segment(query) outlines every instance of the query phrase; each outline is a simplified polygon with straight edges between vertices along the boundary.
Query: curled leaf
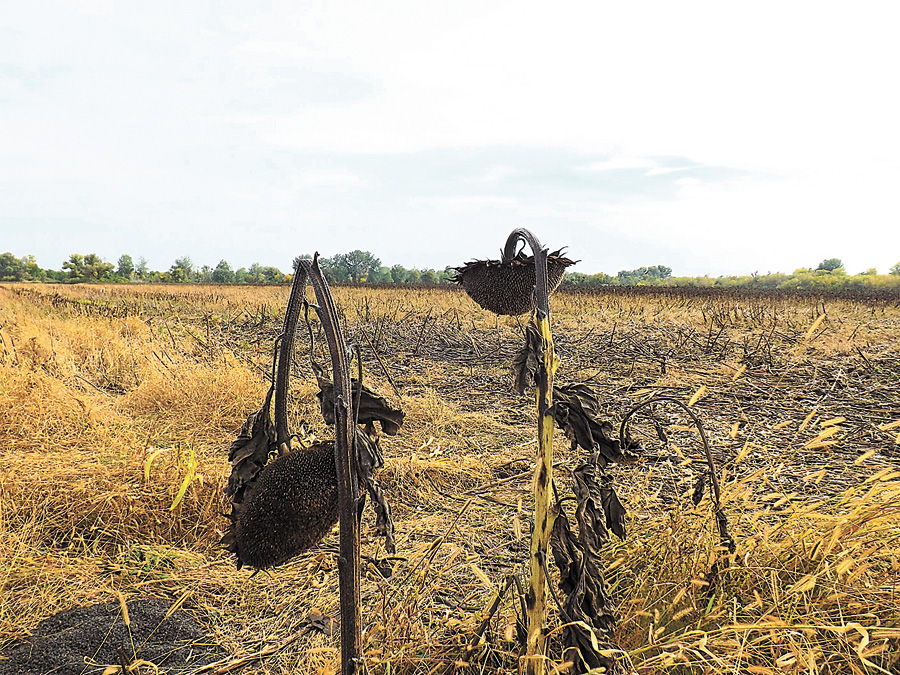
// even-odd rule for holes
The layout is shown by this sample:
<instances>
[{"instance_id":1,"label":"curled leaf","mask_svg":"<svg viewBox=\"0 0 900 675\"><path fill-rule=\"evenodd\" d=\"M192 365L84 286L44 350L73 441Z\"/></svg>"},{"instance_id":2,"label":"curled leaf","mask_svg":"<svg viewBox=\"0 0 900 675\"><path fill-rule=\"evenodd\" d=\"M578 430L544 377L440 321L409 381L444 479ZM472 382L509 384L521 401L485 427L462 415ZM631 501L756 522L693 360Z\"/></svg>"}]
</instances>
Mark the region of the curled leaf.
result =
<instances>
[{"instance_id":1,"label":"curled leaf","mask_svg":"<svg viewBox=\"0 0 900 675\"><path fill-rule=\"evenodd\" d=\"M537 327L533 319L526 325L525 343L516 355L513 364L512 371L514 380L513 384L515 391L522 395L529 393L537 386L537 373L543 362L543 344Z\"/></svg>"},{"instance_id":2,"label":"curled leaf","mask_svg":"<svg viewBox=\"0 0 900 675\"><path fill-rule=\"evenodd\" d=\"M396 435L403 424L405 413L399 408L394 406L378 393L363 385L359 400L359 408L356 413L359 424L367 424L379 421L383 433L392 436ZM317 380L320 390L317 394L320 404L321 411L326 424L334 425L334 386L320 365L312 360L311 364ZM359 390L359 381L353 378L351 386L355 398Z\"/></svg>"},{"instance_id":3,"label":"curled leaf","mask_svg":"<svg viewBox=\"0 0 900 675\"><path fill-rule=\"evenodd\" d=\"M700 474L694 486L692 494L692 502L694 506L698 506L702 499L706 486L707 479L706 474Z\"/></svg>"},{"instance_id":4,"label":"curled leaf","mask_svg":"<svg viewBox=\"0 0 900 675\"><path fill-rule=\"evenodd\" d=\"M599 401L589 386L582 383L576 383L553 388L553 405L550 410L555 421L572 443L573 448L578 447L597 455L600 465L605 467L608 463L635 460L638 456L628 451L640 449L640 445L626 436L623 442L613 438L613 428L610 422L599 420Z\"/></svg>"},{"instance_id":5,"label":"curled leaf","mask_svg":"<svg viewBox=\"0 0 900 675\"><path fill-rule=\"evenodd\" d=\"M551 539L551 546L555 562L560 571L559 587L565 595L562 612L565 623L562 627L565 659L572 662L578 673L601 667L612 673L625 673L622 667L612 655L618 649L607 639L615 624L615 609L605 592L600 548L607 535L599 502L603 501L601 488L595 478L592 464L587 464L575 470L575 490L577 500L576 517L578 525L578 535L573 534L567 515L560 509L556 510Z\"/></svg>"},{"instance_id":6,"label":"curled leaf","mask_svg":"<svg viewBox=\"0 0 900 675\"><path fill-rule=\"evenodd\" d=\"M248 416L241 428L239 435L231 444L228 457L232 470L225 491L226 496L230 497L233 504L240 504L243 500L245 491L254 481L266 463L270 452L275 449L275 428L270 416L270 408L274 389L270 389L261 408Z\"/></svg>"},{"instance_id":7,"label":"curled leaf","mask_svg":"<svg viewBox=\"0 0 900 675\"><path fill-rule=\"evenodd\" d=\"M389 554L395 553L394 530L390 507L384 495L380 485L374 478L374 470L383 466L383 457L378 446L377 437L373 425L369 422L364 433L356 433L355 437L356 463L358 473L357 480L365 485L373 502L373 506L376 516L376 532L385 538L385 547Z\"/></svg>"}]
</instances>

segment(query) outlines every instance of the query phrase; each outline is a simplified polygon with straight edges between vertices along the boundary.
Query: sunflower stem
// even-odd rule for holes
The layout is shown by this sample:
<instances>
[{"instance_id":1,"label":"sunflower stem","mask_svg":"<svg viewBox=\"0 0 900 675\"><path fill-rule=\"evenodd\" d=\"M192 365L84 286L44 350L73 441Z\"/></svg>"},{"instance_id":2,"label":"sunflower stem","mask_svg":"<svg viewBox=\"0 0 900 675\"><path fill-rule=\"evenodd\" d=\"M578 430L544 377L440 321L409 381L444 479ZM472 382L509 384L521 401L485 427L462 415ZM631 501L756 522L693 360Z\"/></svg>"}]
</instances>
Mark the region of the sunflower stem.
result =
<instances>
[{"instance_id":1,"label":"sunflower stem","mask_svg":"<svg viewBox=\"0 0 900 675\"><path fill-rule=\"evenodd\" d=\"M351 451L355 442L356 425L351 422L355 419L347 348L329 288L319 268L316 254L313 260L300 260L300 266L308 276L317 298L317 311L325 334L332 362L334 390L335 444L335 457L338 483L340 548L338 560L341 619L341 675L355 675L360 666L362 653L360 601L360 542L357 509L358 496L355 492L353 478L358 474L355 465L356 453Z\"/></svg>"},{"instance_id":2,"label":"sunflower stem","mask_svg":"<svg viewBox=\"0 0 900 675\"><path fill-rule=\"evenodd\" d=\"M306 288L308 275L306 269L298 263L294 271L294 275L280 340L275 379L274 408L274 416L276 431L276 442L280 455L290 449L290 433L287 421L287 397L289 388L290 368L292 358L295 332L298 324Z\"/></svg>"},{"instance_id":3,"label":"sunflower stem","mask_svg":"<svg viewBox=\"0 0 900 675\"><path fill-rule=\"evenodd\" d=\"M550 538L554 519L551 509L552 484L554 420L551 413L553 376L558 362L554 352L549 319L549 289L547 263L548 251L529 230L519 228L510 233L503 251L504 262L514 258L520 241L524 241L533 251L535 263L535 304L534 321L541 337L543 361L539 369L536 393L538 421L538 454L535 466L534 485L535 510L529 557L530 585L526 594L527 622L526 654L524 658L524 670L529 675L541 675L545 672L544 641L543 629L546 612L546 586L545 561L548 555Z\"/></svg>"}]
</instances>

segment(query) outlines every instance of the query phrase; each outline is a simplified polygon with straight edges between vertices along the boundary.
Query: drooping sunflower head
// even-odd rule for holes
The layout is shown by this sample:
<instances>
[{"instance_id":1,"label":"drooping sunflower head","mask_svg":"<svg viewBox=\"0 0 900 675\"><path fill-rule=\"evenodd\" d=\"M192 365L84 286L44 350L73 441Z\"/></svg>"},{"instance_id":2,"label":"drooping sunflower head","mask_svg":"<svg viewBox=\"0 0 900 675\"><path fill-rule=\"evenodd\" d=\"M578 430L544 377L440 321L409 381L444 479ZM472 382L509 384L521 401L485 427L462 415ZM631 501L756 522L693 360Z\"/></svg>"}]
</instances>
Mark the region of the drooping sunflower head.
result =
<instances>
[{"instance_id":1,"label":"drooping sunflower head","mask_svg":"<svg viewBox=\"0 0 900 675\"><path fill-rule=\"evenodd\" d=\"M534 311L536 303L534 293L536 278L535 261L534 256L526 256L524 252L520 252L508 261L496 260L476 260L455 268L456 274L453 280L460 285L475 302L485 309L500 315L521 315ZM565 273L566 268L577 263L563 255L564 248L548 254L547 262L549 289L551 293L559 286Z\"/></svg>"},{"instance_id":2,"label":"drooping sunflower head","mask_svg":"<svg viewBox=\"0 0 900 675\"><path fill-rule=\"evenodd\" d=\"M281 564L317 544L331 529L338 520L338 499L334 449L333 443L327 442L292 451L269 462L256 477L241 503L233 505L230 528L221 541L227 550L236 554L238 569L244 565L262 569Z\"/></svg>"}]
</instances>

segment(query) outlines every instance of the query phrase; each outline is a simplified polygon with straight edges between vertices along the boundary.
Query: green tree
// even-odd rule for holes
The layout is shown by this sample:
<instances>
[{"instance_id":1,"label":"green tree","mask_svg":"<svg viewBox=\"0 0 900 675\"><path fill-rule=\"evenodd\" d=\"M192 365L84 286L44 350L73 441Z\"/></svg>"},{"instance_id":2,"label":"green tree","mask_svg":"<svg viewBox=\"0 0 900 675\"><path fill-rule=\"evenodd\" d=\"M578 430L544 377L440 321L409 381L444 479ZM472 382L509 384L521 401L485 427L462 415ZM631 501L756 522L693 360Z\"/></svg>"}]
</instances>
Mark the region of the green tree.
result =
<instances>
[{"instance_id":1,"label":"green tree","mask_svg":"<svg viewBox=\"0 0 900 675\"><path fill-rule=\"evenodd\" d=\"M371 283L389 283L392 281L390 268L385 266L380 266L377 270L373 270L368 276L367 281Z\"/></svg>"},{"instance_id":2,"label":"green tree","mask_svg":"<svg viewBox=\"0 0 900 675\"><path fill-rule=\"evenodd\" d=\"M900 262L898 262L889 269L889 273L892 275L900 275Z\"/></svg>"},{"instance_id":3,"label":"green tree","mask_svg":"<svg viewBox=\"0 0 900 675\"><path fill-rule=\"evenodd\" d=\"M0 255L0 281L19 281L23 279L25 274L25 270L22 261L9 252Z\"/></svg>"},{"instance_id":4,"label":"green tree","mask_svg":"<svg viewBox=\"0 0 900 675\"><path fill-rule=\"evenodd\" d=\"M117 261L117 274L126 279L130 278L135 269L132 257L127 254L122 254Z\"/></svg>"},{"instance_id":5,"label":"green tree","mask_svg":"<svg viewBox=\"0 0 900 675\"><path fill-rule=\"evenodd\" d=\"M357 249L348 253L336 255L333 259L334 266L341 266L345 268L350 281L358 283L367 279L375 271L380 270L381 265L381 261L368 251L362 251Z\"/></svg>"},{"instance_id":6,"label":"green tree","mask_svg":"<svg viewBox=\"0 0 900 675\"><path fill-rule=\"evenodd\" d=\"M838 258L832 258L821 261L815 270L823 270L829 272L833 272L838 269L843 267L842 261Z\"/></svg>"},{"instance_id":7,"label":"green tree","mask_svg":"<svg viewBox=\"0 0 900 675\"><path fill-rule=\"evenodd\" d=\"M345 282L350 281L349 271L343 263L340 254L330 258L321 256L318 260L320 269L322 270L328 280L334 282Z\"/></svg>"},{"instance_id":8,"label":"green tree","mask_svg":"<svg viewBox=\"0 0 900 675\"><path fill-rule=\"evenodd\" d=\"M103 261L101 257L93 252L84 256L84 278L88 280L98 281L110 278L116 268L112 263Z\"/></svg>"},{"instance_id":9,"label":"green tree","mask_svg":"<svg viewBox=\"0 0 900 675\"><path fill-rule=\"evenodd\" d=\"M150 273L149 268L149 262L145 257L141 256L138 260L135 270L136 276L141 279L147 279Z\"/></svg>"},{"instance_id":10,"label":"green tree","mask_svg":"<svg viewBox=\"0 0 900 675\"><path fill-rule=\"evenodd\" d=\"M169 271L172 282L188 282L193 280L195 276L195 271L194 264L189 256L183 256L176 259Z\"/></svg>"},{"instance_id":11,"label":"green tree","mask_svg":"<svg viewBox=\"0 0 900 675\"><path fill-rule=\"evenodd\" d=\"M64 262L62 266L64 270L67 270L70 279L75 280L79 280L84 278L84 256L80 254L74 253L70 255L69 260Z\"/></svg>"},{"instance_id":12,"label":"green tree","mask_svg":"<svg viewBox=\"0 0 900 675\"><path fill-rule=\"evenodd\" d=\"M403 266L399 264L394 264L390 269L390 274L391 280L395 283L402 283L407 281L409 274L408 270Z\"/></svg>"},{"instance_id":13,"label":"green tree","mask_svg":"<svg viewBox=\"0 0 900 675\"><path fill-rule=\"evenodd\" d=\"M233 283L235 280L235 273L228 262L224 259L221 259L212 273L212 281L216 283Z\"/></svg>"},{"instance_id":14,"label":"green tree","mask_svg":"<svg viewBox=\"0 0 900 675\"><path fill-rule=\"evenodd\" d=\"M633 285L653 281L666 279L670 277L672 272L671 268L663 265L656 265L649 267L641 267L634 270L622 270L617 273L617 282L624 285Z\"/></svg>"}]
</instances>

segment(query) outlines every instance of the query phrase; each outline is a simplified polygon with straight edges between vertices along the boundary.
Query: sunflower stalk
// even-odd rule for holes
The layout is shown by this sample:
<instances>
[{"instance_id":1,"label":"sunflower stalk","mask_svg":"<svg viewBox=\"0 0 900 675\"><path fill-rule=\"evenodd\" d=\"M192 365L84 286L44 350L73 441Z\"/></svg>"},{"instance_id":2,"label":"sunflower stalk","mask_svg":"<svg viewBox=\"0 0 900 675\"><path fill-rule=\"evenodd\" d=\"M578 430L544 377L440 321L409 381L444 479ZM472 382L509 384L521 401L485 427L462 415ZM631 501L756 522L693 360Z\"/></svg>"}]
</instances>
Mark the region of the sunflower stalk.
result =
<instances>
[{"instance_id":1,"label":"sunflower stalk","mask_svg":"<svg viewBox=\"0 0 900 675\"><path fill-rule=\"evenodd\" d=\"M338 556L338 581L341 597L341 675L355 675L361 664L362 642L359 595L359 485L357 481L356 453L350 450L355 447L356 426L350 382L349 350L343 336L331 293L319 267L318 254L311 260L300 260L296 273L304 275L299 284L301 289L296 295L291 288L291 299L296 305L290 305L285 321L286 331L289 320L296 327L302 293L307 276L316 296L316 312L319 316L331 356L331 369L334 377L335 463L337 470L337 479L340 526L340 552ZM276 397L276 429L279 428L278 419L279 404L284 398ZM279 361L279 374L283 362L285 370L290 367L290 357ZM293 344L282 335L282 346ZM286 371L282 396L286 396ZM286 353L290 356L290 345Z\"/></svg>"},{"instance_id":2,"label":"sunflower stalk","mask_svg":"<svg viewBox=\"0 0 900 675\"><path fill-rule=\"evenodd\" d=\"M507 262L515 257L520 242L526 243L533 251L535 262L535 307L533 320L541 340L542 359L536 374L536 400L538 419L538 451L533 484L535 503L534 525L531 539L529 561L530 582L526 597L527 619L526 653L524 663L525 672L531 675L541 675L545 669L543 626L545 622L547 581L544 562L548 556L554 517L551 507L552 486L554 419L552 413L553 378L558 362L554 352L549 319L549 290L547 260L548 252L531 232L525 229L516 229L509 236L503 251L503 259Z\"/></svg>"}]
</instances>

